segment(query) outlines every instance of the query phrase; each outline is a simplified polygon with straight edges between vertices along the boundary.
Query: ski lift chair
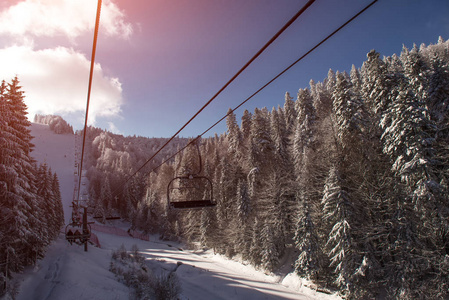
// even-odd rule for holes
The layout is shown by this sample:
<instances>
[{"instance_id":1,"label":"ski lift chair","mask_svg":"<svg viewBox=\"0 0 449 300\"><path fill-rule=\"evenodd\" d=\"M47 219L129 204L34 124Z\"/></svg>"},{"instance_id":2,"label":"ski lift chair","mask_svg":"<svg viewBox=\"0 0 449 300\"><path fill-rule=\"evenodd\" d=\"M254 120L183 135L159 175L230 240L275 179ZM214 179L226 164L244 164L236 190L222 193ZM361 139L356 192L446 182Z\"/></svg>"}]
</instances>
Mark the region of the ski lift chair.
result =
<instances>
[{"instance_id":1,"label":"ski lift chair","mask_svg":"<svg viewBox=\"0 0 449 300\"><path fill-rule=\"evenodd\" d=\"M80 245L90 240L91 232L90 225L88 224L87 223L85 227L83 224L77 224L71 223L66 226L65 233L66 240L71 244L75 243Z\"/></svg>"},{"instance_id":2,"label":"ski lift chair","mask_svg":"<svg viewBox=\"0 0 449 300\"><path fill-rule=\"evenodd\" d=\"M169 209L197 209L216 206L216 204L213 200L213 186L211 180L204 176L199 175L202 170L202 162L198 144L199 136L187 145L195 145L197 150L198 156L199 169L197 173L190 172L186 175L173 178L169 183L167 187L167 200Z\"/></svg>"},{"instance_id":3,"label":"ski lift chair","mask_svg":"<svg viewBox=\"0 0 449 300\"><path fill-rule=\"evenodd\" d=\"M167 188L167 195L168 205L170 209L188 209L212 207L216 205L212 198L213 192L213 188L211 180L204 176L191 175L189 176L182 176L173 178L170 182Z\"/></svg>"},{"instance_id":4,"label":"ski lift chair","mask_svg":"<svg viewBox=\"0 0 449 300\"><path fill-rule=\"evenodd\" d=\"M77 201L74 201L73 204L72 218L72 222L66 226L65 231L65 236L67 241L71 244L75 243L80 245L89 241L91 234L91 228L87 221L87 208L83 206L84 214L83 212L82 223L80 215L78 211L78 205Z\"/></svg>"}]
</instances>

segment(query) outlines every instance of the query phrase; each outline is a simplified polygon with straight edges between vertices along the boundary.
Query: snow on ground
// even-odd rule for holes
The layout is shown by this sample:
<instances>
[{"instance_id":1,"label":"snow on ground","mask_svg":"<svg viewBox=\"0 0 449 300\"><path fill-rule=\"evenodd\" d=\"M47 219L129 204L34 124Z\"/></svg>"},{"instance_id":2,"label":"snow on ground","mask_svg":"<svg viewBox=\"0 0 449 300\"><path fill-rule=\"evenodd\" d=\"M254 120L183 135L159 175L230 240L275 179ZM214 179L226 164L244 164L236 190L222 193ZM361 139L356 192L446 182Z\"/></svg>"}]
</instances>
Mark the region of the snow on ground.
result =
<instances>
[{"instance_id":1,"label":"snow on ground","mask_svg":"<svg viewBox=\"0 0 449 300\"><path fill-rule=\"evenodd\" d=\"M71 210L70 206L73 198L74 181L75 145L75 135L69 134L56 134L50 130L48 125L32 123L31 128L31 135L35 138L31 141L35 146L34 151L31 152L32 157L40 163L45 163L51 168L52 172L56 172L59 180L64 212L64 219L67 224L71 217Z\"/></svg>"},{"instance_id":2,"label":"snow on ground","mask_svg":"<svg viewBox=\"0 0 449 300\"><path fill-rule=\"evenodd\" d=\"M46 299L63 300L100 299L129 299L129 289L125 286L115 280L113 273L109 272L110 251L92 247L90 247L88 252L84 252L83 246L71 246L61 233L61 237L51 245L44 259L38 262L37 266L29 269L21 276L23 280L21 284L18 300L42 300Z\"/></svg>"},{"instance_id":3,"label":"snow on ground","mask_svg":"<svg viewBox=\"0 0 449 300\"><path fill-rule=\"evenodd\" d=\"M133 244L137 245L141 252L147 258L146 263L154 273L168 272L174 269L178 262L183 262L176 271L182 287L181 299L243 299L247 300L272 299L339 299L338 297L320 293L304 287L298 290L278 283L279 278L265 274L253 268L208 252L195 252L187 250L183 250L179 244L157 240L154 236L150 242L126 237L97 232L102 245L102 249L91 247L85 253L82 246L68 244L64 239L63 235L51 246L45 258L39 262L35 268L28 269L22 277L21 289L18 300L43 299L53 300L62 299L129 299L129 289L114 279L114 275L108 271L112 250L118 249L122 244L129 250Z\"/></svg>"},{"instance_id":4,"label":"snow on ground","mask_svg":"<svg viewBox=\"0 0 449 300\"><path fill-rule=\"evenodd\" d=\"M46 299L50 300L113 299L129 299L130 289L115 280L114 275L108 271L112 252L123 244L129 251L133 244L137 245L141 252L146 258L146 263L154 273L168 272L174 269L178 262L182 263L176 271L182 286L181 299L246 299L340 299L339 297L316 292L304 286L296 275L290 274L284 279L255 270L252 266L247 266L208 251L191 251L182 249L182 245L172 242L160 241L154 235L147 241L99 232L95 232L101 243L102 249L90 246L88 252L84 252L83 246L70 245L65 241L63 233L49 248L46 257L37 263L35 267L30 267L22 274L17 275L21 282L19 300ZM47 163L58 175L60 182L66 221L70 218L70 204L72 200L74 184L74 152L75 139L74 135L57 135L51 132L47 125L32 124L32 135L36 137L33 141L36 147L32 154L38 161ZM117 222L117 226L127 228L123 222Z\"/></svg>"}]
</instances>

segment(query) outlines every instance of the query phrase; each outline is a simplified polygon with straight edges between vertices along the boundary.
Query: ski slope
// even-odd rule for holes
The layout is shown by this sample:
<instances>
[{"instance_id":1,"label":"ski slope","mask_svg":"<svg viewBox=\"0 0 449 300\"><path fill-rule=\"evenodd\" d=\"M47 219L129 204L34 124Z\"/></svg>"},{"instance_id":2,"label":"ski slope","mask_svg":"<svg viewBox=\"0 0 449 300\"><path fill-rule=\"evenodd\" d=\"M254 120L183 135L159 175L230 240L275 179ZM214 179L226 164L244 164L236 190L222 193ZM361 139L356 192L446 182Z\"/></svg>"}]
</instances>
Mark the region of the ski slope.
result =
<instances>
[{"instance_id":1,"label":"ski slope","mask_svg":"<svg viewBox=\"0 0 449 300\"><path fill-rule=\"evenodd\" d=\"M108 271L112 250L118 249L122 244L129 250L133 244L137 245L141 252L146 258L146 263L154 273L168 272L174 269L178 262L182 263L176 271L182 287L181 299L199 300L204 299L255 299L341 299L336 296L317 292L303 285L301 280L291 273L285 279L272 275L268 275L249 266L225 258L208 251L193 251L182 249L182 245L158 240L156 236L152 236L148 242L127 236L120 236L98 232L94 232L100 240L101 248L89 246L89 251L85 253L82 246L71 246L65 241L63 233L49 248L46 257L38 262L36 266L28 268L23 274L16 275L21 281L19 300L42 299L52 300L89 299L129 299L130 289L114 279L114 274ZM66 223L70 218L70 202L72 201L74 184L75 139L74 135L57 135L50 131L47 125L32 124L31 133L34 137L35 151L31 154L40 162L46 162L59 177ZM117 221L116 226L126 228L127 224Z\"/></svg>"},{"instance_id":2,"label":"ski slope","mask_svg":"<svg viewBox=\"0 0 449 300\"><path fill-rule=\"evenodd\" d=\"M31 128L31 134L34 138L31 142L36 146L30 155L40 163L45 163L51 168L52 172L56 172L60 183L60 188L64 211L64 219L66 223L71 219L71 211L70 206L73 198L74 180L75 146L75 135L67 134L55 134L50 130L48 125L32 123Z\"/></svg>"}]
</instances>

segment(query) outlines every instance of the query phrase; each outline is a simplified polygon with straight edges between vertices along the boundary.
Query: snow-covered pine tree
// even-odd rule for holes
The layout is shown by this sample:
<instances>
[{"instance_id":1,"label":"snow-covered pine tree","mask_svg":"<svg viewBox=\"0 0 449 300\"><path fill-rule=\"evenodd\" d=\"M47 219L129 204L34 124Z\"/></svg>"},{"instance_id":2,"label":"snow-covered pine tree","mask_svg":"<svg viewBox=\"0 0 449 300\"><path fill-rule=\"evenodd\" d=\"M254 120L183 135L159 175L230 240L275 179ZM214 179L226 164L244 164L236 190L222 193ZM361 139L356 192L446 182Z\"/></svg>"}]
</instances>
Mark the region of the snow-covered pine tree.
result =
<instances>
[{"instance_id":1,"label":"snow-covered pine tree","mask_svg":"<svg viewBox=\"0 0 449 300\"><path fill-rule=\"evenodd\" d=\"M287 136L290 136L294 129L295 121L297 117L297 113L295 109L295 101L294 103L293 98L287 91L285 95L284 107L283 107L285 118L285 125L287 132Z\"/></svg>"},{"instance_id":2,"label":"snow-covered pine tree","mask_svg":"<svg viewBox=\"0 0 449 300\"><path fill-rule=\"evenodd\" d=\"M316 114L318 118L323 119L327 117L331 111L332 109L332 103L331 94L332 90L327 90L325 83L324 83L319 82L314 85L313 94L313 104L316 111Z\"/></svg>"},{"instance_id":3,"label":"snow-covered pine tree","mask_svg":"<svg viewBox=\"0 0 449 300\"><path fill-rule=\"evenodd\" d=\"M16 76L9 84L2 84L1 106L2 108L1 123L2 152L0 168L0 179L2 191L2 200L0 204L0 212L2 216L0 223L0 229L4 238L0 253L0 261L5 261L8 255L8 263L6 267L10 272L19 271L31 260L25 254L27 250L31 248L30 241L37 239L33 226L35 217L31 208L35 206L36 197L34 193L34 170L33 161L30 155L33 146L31 142L32 137L28 128L31 124L27 118L27 108L24 102L24 96Z\"/></svg>"},{"instance_id":4,"label":"snow-covered pine tree","mask_svg":"<svg viewBox=\"0 0 449 300\"><path fill-rule=\"evenodd\" d=\"M261 267L270 272L274 271L277 266L278 266L279 262L279 255L275 234L273 231L272 226L267 220L263 226L261 234L262 243L261 260Z\"/></svg>"},{"instance_id":5,"label":"snow-covered pine tree","mask_svg":"<svg viewBox=\"0 0 449 300\"><path fill-rule=\"evenodd\" d=\"M320 260L321 252L319 248L319 242L315 226L311 214L310 206L304 196L302 196L300 206L298 210L298 215L294 239L295 245L299 252L299 256L295 262L295 270L297 274L311 280L316 279L320 267Z\"/></svg>"},{"instance_id":6,"label":"snow-covered pine tree","mask_svg":"<svg viewBox=\"0 0 449 300\"><path fill-rule=\"evenodd\" d=\"M267 213L267 206L271 205L266 202L271 202L267 196L268 195L267 186L264 184L270 177L274 173L276 164L275 149L274 143L271 137L271 130L267 112L256 108L253 115L249 140L249 156L247 165L249 166L248 183L252 207L255 217L260 213ZM265 199L268 200L262 203L261 199Z\"/></svg>"},{"instance_id":7,"label":"snow-covered pine tree","mask_svg":"<svg viewBox=\"0 0 449 300\"><path fill-rule=\"evenodd\" d=\"M251 129L251 123L252 115L249 111L245 109L242 116L241 121L241 126L240 126L244 141L248 141Z\"/></svg>"},{"instance_id":8,"label":"snow-covered pine tree","mask_svg":"<svg viewBox=\"0 0 449 300\"><path fill-rule=\"evenodd\" d=\"M251 120L251 128L249 140L250 144L249 149L249 159L251 168L267 168L271 167L270 163L274 163L272 159L274 152L274 144L271 138L270 122L269 121L266 114L260 109L256 108L254 112L253 117Z\"/></svg>"},{"instance_id":9,"label":"snow-covered pine tree","mask_svg":"<svg viewBox=\"0 0 449 300\"><path fill-rule=\"evenodd\" d=\"M400 283L403 293L411 297L420 296L415 278L419 276L431 279L439 263L447 253L440 250L443 246L441 233L447 230L447 218L443 216L447 205L441 199L443 188L440 184L441 180L438 175L440 164L435 157L435 122L431 119L432 113L428 111L431 106L428 100L428 80L429 68L417 47L416 46L410 51L404 47L401 58L404 68L404 75L398 87L397 97L387 108L381 123L383 130L384 152L391 157L393 163L392 170L400 177L406 188L404 197L398 211L401 216L401 220L398 224L398 235L404 234L402 228L408 228L417 215L420 219L415 230L408 230L406 244L400 252L407 251L410 247L414 249L407 257L401 256L399 260L406 260L395 269L407 273L406 280ZM414 212L406 208L411 205L406 201L412 201ZM421 257L426 253L426 263Z\"/></svg>"},{"instance_id":10,"label":"snow-covered pine tree","mask_svg":"<svg viewBox=\"0 0 449 300\"><path fill-rule=\"evenodd\" d=\"M258 218L255 218L253 225L252 231L251 242L249 253L249 259L252 264L256 266L259 266L262 262L262 252L263 250L261 234L262 230L262 226Z\"/></svg>"},{"instance_id":11,"label":"snow-covered pine tree","mask_svg":"<svg viewBox=\"0 0 449 300\"><path fill-rule=\"evenodd\" d=\"M295 268L297 273L310 279L316 278L319 266L318 262L321 255L318 250L319 244L313 218L313 209L316 205L316 198L319 194L317 187L319 181L317 171L313 162L316 156L313 148L306 148L301 160L302 167L298 172L296 198L298 202L294 213L297 219L294 225L294 240L296 248L299 250L299 255L295 263Z\"/></svg>"},{"instance_id":12,"label":"snow-covered pine tree","mask_svg":"<svg viewBox=\"0 0 449 300\"><path fill-rule=\"evenodd\" d=\"M353 148L359 146L353 141L359 137L364 129L364 124L366 117L364 116L363 107L361 100L353 91L351 84L347 79L347 76L342 73L337 72L335 87L332 95L334 112L335 114L335 119L337 127L337 133L340 143L340 144L345 152L348 147Z\"/></svg>"},{"instance_id":13,"label":"snow-covered pine tree","mask_svg":"<svg viewBox=\"0 0 449 300\"><path fill-rule=\"evenodd\" d=\"M362 75L362 90L363 98L366 99L370 112L373 116L377 114L377 119L381 118L381 113L385 110L388 104L394 96L392 93L396 84L393 75L388 73L387 65L380 58L380 54L372 49L367 55L367 59L363 64L361 69Z\"/></svg>"},{"instance_id":14,"label":"snow-covered pine tree","mask_svg":"<svg viewBox=\"0 0 449 300\"><path fill-rule=\"evenodd\" d=\"M362 80L360 72L355 66L356 65L352 65L350 73L350 81L353 87L353 93L354 91L358 92L361 92L362 86Z\"/></svg>"},{"instance_id":15,"label":"snow-covered pine tree","mask_svg":"<svg viewBox=\"0 0 449 300\"><path fill-rule=\"evenodd\" d=\"M57 204L55 198L55 193L53 187L53 173L51 169L52 168L48 168L45 183L48 184L49 190L49 197L48 202L47 209L52 210L48 213L52 216L51 217L48 223L49 229L50 227L51 237L52 239L56 238L59 234L60 230L59 224L60 220L58 219L57 212Z\"/></svg>"},{"instance_id":16,"label":"snow-covered pine tree","mask_svg":"<svg viewBox=\"0 0 449 300\"><path fill-rule=\"evenodd\" d=\"M61 194L59 181L58 177L56 173L54 173L53 176L52 181L53 201L55 202L56 218L55 226L54 231L55 229L55 235L59 232L61 228L64 224L64 214Z\"/></svg>"},{"instance_id":17,"label":"snow-covered pine tree","mask_svg":"<svg viewBox=\"0 0 449 300\"><path fill-rule=\"evenodd\" d=\"M227 129L227 137L229 150L227 151L233 154L240 154L240 149L243 145L243 139L242 134L236 120L236 117L231 108L229 108L226 119Z\"/></svg>"},{"instance_id":18,"label":"snow-covered pine tree","mask_svg":"<svg viewBox=\"0 0 449 300\"><path fill-rule=\"evenodd\" d=\"M329 92L332 92L336 83L336 76L335 72L331 69L329 69L327 78L323 82L326 88Z\"/></svg>"},{"instance_id":19,"label":"snow-covered pine tree","mask_svg":"<svg viewBox=\"0 0 449 300\"><path fill-rule=\"evenodd\" d=\"M53 193L52 186L51 177L49 177L49 169L46 164L41 164L37 170L36 183L37 191L37 195L39 198L39 204L37 208L40 216L42 229L42 237L47 243L54 238L54 226L53 222L57 221L56 220L56 216L54 214L54 207L52 201Z\"/></svg>"},{"instance_id":20,"label":"snow-covered pine tree","mask_svg":"<svg viewBox=\"0 0 449 300\"><path fill-rule=\"evenodd\" d=\"M288 132L285 126L284 111L279 107L277 111L273 109L271 116L271 122L272 136L275 146L275 158L277 162L274 166L273 174L270 179L276 178L277 182L273 187L274 191L269 192L276 197L274 201L277 213L277 224L281 223L285 230L282 230L282 236L285 237L289 236L293 226L293 220L292 216L295 209L296 202L295 193L296 193L294 167L291 163L291 159L290 144ZM282 253L283 251L284 245L282 245L278 252ZM276 229L274 229L276 235Z\"/></svg>"},{"instance_id":21,"label":"snow-covered pine tree","mask_svg":"<svg viewBox=\"0 0 449 300\"><path fill-rule=\"evenodd\" d=\"M31 188L30 193L34 195L32 201L27 201L30 207L30 211L26 213L28 223L30 226L30 231L27 240L27 245L21 254L22 257L26 258L25 265L34 264L38 259L43 257L45 251L45 247L50 243L52 238L51 231L47 217L48 212L47 203L38 195L36 181L29 184ZM33 163L33 168L34 180L36 180L38 169L35 163Z\"/></svg>"},{"instance_id":22,"label":"snow-covered pine tree","mask_svg":"<svg viewBox=\"0 0 449 300\"><path fill-rule=\"evenodd\" d=\"M251 212L251 206L249 194L248 187L246 180L247 179L239 179L236 192L237 194L237 216L241 224L247 223L249 217Z\"/></svg>"},{"instance_id":23,"label":"snow-covered pine tree","mask_svg":"<svg viewBox=\"0 0 449 300\"><path fill-rule=\"evenodd\" d=\"M288 150L289 142L288 132L285 124L286 124L284 113L280 107L278 107L278 110L272 109L271 116L270 124L271 130L271 137L274 143L275 149L275 153L277 157L279 164L285 169L291 167L290 160L290 154ZM292 168L291 172L294 170Z\"/></svg>"},{"instance_id":24,"label":"snow-covered pine tree","mask_svg":"<svg viewBox=\"0 0 449 300\"><path fill-rule=\"evenodd\" d=\"M277 169L264 181L265 189L265 193L260 195L260 209L259 218L264 221L265 225L269 226L273 237L272 241L276 248L276 254L280 256L285 254L286 244L290 242L293 230L293 225L294 221L292 217L295 207L294 188L291 178L287 178L286 174L279 169Z\"/></svg>"},{"instance_id":25,"label":"snow-covered pine tree","mask_svg":"<svg viewBox=\"0 0 449 300\"><path fill-rule=\"evenodd\" d=\"M313 224L312 215L312 210L317 204L318 198L320 193L319 186L322 186L316 162L318 156L317 147L318 149L317 136L316 112L313 103L313 98L308 89L301 89L296 100L297 105L298 115L293 147L293 160L295 168L296 181L295 194L297 201L295 209L292 213L296 218L293 232L295 233L294 240L296 246L299 251L299 256L296 261L296 271L300 274L313 279L318 269L319 252L312 252L306 245L317 242L315 228L309 225ZM307 224L303 222L311 221Z\"/></svg>"},{"instance_id":26,"label":"snow-covered pine tree","mask_svg":"<svg viewBox=\"0 0 449 300\"><path fill-rule=\"evenodd\" d=\"M431 135L435 140L433 144L433 174L436 179L435 181L439 184L438 189L434 189L434 193L436 197L437 213L434 220L441 224L436 224L435 228L440 228L437 240L437 247L444 249L445 254L449 255L449 204L446 200L449 192L449 175L446 171L449 164L449 127L446 125L449 124L449 46L449 41L445 41L440 37L438 44L433 47L429 54L429 59L431 67L431 71L429 75L429 83L426 101L431 122L434 126Z\"/></svg>"},{"instance_id":27,"label":"snow-covered pine tree","mask_svg":"<svg viewBox=\"0 0 449 300\"><path fill-rule=\"evenodd\" d=\"M354 275L361 260L357 251L356 244L353 236L354 224L351 223L354 218L354 207L340 174L339 166L335 165L330 170L324 189L324 193L322 201L324 217L331 225L331 230L329 233L326 246L331 263L335 268L334 270L336 277L335 281L340 288L347 293L350 294L357 288L354 284Z\"/></svg>"},{"instance_id":28,"label":"snow-covered pine tree","mask_svg":"<svg viewBox=\"0 0 449 300\"><path fill-rule=\"evenodd\" d=\"M235 248L234 242L237 238L238 231L240 228L240 224L237 209L238 202L237 195L238 181L243 178L241 168L238 164L236 158L231 153L223 155L221 163L221 169L219 182L220 188L220 204L217 209L217 213L219 214L219 225L220 231L224 236L225 245L223 245L228 256L233 256Z\"/></svg>"},{"instance_id":29,"label":"snow-covered pine tree","mask_svg":"<svg viewBox=\"0 0 449 300\"><path fill-rule=\"evenodd\" d=\"M299 89L298 96L296 102L297 118L296 123L296 127L293 144L293 158L297 180L303 175L305 156L311 154L310 151L314 146L315 136L313 131L315 119L315 110L312 103L313 99L308 89Z\"/></svg>"},{"instance_id":30,"label":"snow-covered pine tree","mask_svg":"<svg viewBox=\"0 0 449 300\"><path fill-rule=\"evenodd\" d=\"M192 244L196 241L200 239L201 235L201 217L202 213L201 210L188 210L181 213L185 216L185 220L183 223L183 238L188 244Z\"/></svg>"},{"instance_id":31,"label":"snow-covered pine tree","mask_svg":"<svg viewBox=\"0 0 449 300\"><path fill-rule=\"evenodd\" d=\"M327 76L322 83L317 83L314 87L314 105L316 112L317 118L324 118L328 116L332 109L332 101L331 96L336 80L335 76L335 72L330 68Z\"/></svg>"},{"instance_id":32,"label":"snow-covered pine tree","mask_svg":"<svg viewBox=\"0 0 449 300\"><path fill-rule=\"evenodd\" d=\"M217 229L217 222L216 213L214 209L201 209L200 228L200 236L199 240L201 245L212 248L214 252L217 245L216 235Z\"/></svg>"},{"instance_id":33,"label":"snow-covered pine tree","mask_svg":"<svg viewBox=\"0 0 449 300\"><path fill-rule=\"evenodd\" d=\"M345 73L337 72L335 86L332 95L336 129L336 150L334 167L337 173L342 190L342 196L345 200L338 205L344 210L345 218L332 225L331 233L341 230L348 234L347 239L352 241L347 243L348 249L342 250L351 252L348 263L353 270L353 274L339 273L339 280L347 281L352 283L346 285L346 290L354 297L363 297L365 290L370 286L365 277L367 272L374 264L374 246L371 239L362 242L363 236L370 236L373 232L376 217L372 217L372 213L377 210L377 203L373 201L372 197L373 185L379 175L374 173L380 167L370 164L379 162L376 157L380 151L375 135L371 136L369 115L361 98L362 93L357 86L352 85L351 78ZM335 264L335 257L331 257L331 262ZM345 225L351 230L346 231Z\"/></svg>"},{"instance_id":34,"label":"snow-covered pine tree","mask_svg":"<svg viewBox=\"0 0 449 300\"><path fill-rule=\"evenodd\" d=\"M250 198L247 181L245 178L240 178L237 183L236 198L236 214L233 219L238 228L235 233L235 248L236 252L241 254L243 259L248 259L249 254L249 250L251 242L251 221L250 217L252 213Z\"/></svg>"}]
</instances>

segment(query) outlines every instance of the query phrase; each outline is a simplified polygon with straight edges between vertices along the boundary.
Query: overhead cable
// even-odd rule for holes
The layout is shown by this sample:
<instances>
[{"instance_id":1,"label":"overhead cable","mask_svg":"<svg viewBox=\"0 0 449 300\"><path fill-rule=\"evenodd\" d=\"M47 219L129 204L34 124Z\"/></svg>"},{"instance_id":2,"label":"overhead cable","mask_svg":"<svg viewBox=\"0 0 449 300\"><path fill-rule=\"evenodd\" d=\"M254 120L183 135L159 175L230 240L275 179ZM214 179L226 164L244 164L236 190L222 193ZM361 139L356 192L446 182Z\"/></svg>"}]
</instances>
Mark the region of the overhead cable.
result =
<instances>
[{"instance_id":1,"label":"overhead cable","mask_svg":"<svg viewBox=\"0 0 449 300\"><path fill-rule=\"evenodd\" d=\"M315 50L321 45L338 32L350 23L379 0L374 0L368 5L351 18L321 41L303 55L274 77L269 81L250 96L229 112L219 120L198 136L202 136L205 134L222 121L229 115L239 108L272 83L303 59Z\"/></svg>"},{"instance_id":2,"label":"overhead cable","mask_svg":"<svg viewBox=\"0 0 449 300\"><path fill-rule=\"evenodd\" d=\"M85 116L85 120L83 134L83 138L81 156L79 172L78 191L77 200L80 200L80 191L82 176L82 171L84 155L86 135L87 129L87 124L89 107L91 92L93 74L95 57L96 51L96 46L97 42L99 25L101 9L102 0L98 0L97 7L94 34L92 52L91 57L91 61L89 78L87 98L86 111Z\"/></svg>"},{"instance_id":3,"label":"overhead cable","mask_svg":"<svg viewBox=\"0 0 449 300\"><path fill-rule=\"evenodd\" d=\"M247 102L272 83L307 56L334 35L354 20L374 4L379 0L374 0L368 5L351 18L322 40L307 52L274 77L255 92L250 96L243 101L237 106L233 109L232 109L225 115L215 123L191 141L185 146L178 150L178 151L148 172L149 173L157 169L181 152L191 144L197 141L201 137L208 132L222 121L228 116Z\"/></svg>"},{"instance_id":4,"label":"overhead cable","mask_svg":"<svg viewBox=\"0 0 449 300\"><path fill-rule=\"evenodd\" d=\"M139 172L158 154L194 119L213 101L215 100L217 96L227 88L245 69L277 39L289 26L311 6L316 0L309 0L280 30L279 30L250 60L226 83L226 84L195 113L174 135L170 138L140 167L131 175L127 178L123 184L119 187L116 190L126 183L134 176Z\"/></svg>"}]
</instances>

